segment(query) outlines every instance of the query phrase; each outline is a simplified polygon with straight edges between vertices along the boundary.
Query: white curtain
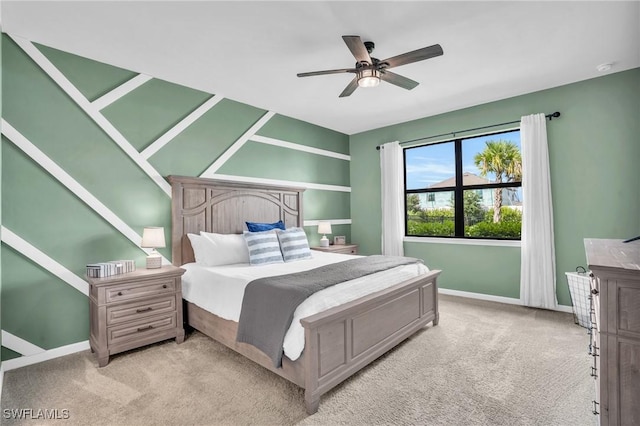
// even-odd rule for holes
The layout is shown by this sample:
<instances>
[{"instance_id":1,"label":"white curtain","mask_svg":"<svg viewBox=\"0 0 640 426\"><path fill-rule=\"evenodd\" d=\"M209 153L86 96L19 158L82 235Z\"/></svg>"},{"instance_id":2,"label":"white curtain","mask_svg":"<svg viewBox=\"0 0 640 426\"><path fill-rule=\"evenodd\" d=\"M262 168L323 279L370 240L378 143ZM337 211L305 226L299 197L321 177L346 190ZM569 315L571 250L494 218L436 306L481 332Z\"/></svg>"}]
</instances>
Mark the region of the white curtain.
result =
<instances>
[{"instance_id":1,"label":"white curtain","mask_svg":"<svg viewBox=\"0 0 640 426\"><path fill-rule=\"evenodd\" d=\"M544 114L536 114L521 117L522 175L523 209L521 244L521 299L526 306L536 307L548 309L555 309L557 305L556 294L556 279L553 214L546 126L546 118Z\"/></svg>"},{"instance_id":2,"label":"white curtain","mask_svg":"<svg viewBox=\"0 0 640 426\"><path fill-rule=\"evenodd\" d=\"M397 141L384 144L380 148L381 179L382 195L382 253L385 255L400 256L404 256L403 245L404 226L403 177L403 164L402 149Z\"/></svg>"}]
</instances>

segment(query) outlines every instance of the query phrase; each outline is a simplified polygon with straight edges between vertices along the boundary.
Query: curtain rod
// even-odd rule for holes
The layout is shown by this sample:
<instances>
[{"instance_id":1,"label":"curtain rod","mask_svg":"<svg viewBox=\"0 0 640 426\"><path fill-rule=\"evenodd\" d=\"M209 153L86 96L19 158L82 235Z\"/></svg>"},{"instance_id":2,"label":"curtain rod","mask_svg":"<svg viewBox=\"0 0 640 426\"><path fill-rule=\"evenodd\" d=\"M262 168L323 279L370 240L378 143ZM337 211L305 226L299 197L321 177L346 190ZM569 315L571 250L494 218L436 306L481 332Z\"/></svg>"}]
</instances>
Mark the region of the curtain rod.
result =
<instances>
[{"instance_id":1,"label":"curtain rod","mask_svg":"<svg viewBox=\"0 0 640 426\"><path fill-rule=\"evenodd\" d=\"M400 142L400 145L425 140L431 139L444 136L451 135L455 136L456 133L463 133L471 131L486 129L511 124L520 123L520 120L490 125L474 128L463 130L456 131L432 136L424 137L419 138L406 141ZM557 111L551 114L547 114L544 116L550 120L560 117L561 113ZM376 150L380 150L381 145L376 146Z\"/></svg>"}]
</instances>

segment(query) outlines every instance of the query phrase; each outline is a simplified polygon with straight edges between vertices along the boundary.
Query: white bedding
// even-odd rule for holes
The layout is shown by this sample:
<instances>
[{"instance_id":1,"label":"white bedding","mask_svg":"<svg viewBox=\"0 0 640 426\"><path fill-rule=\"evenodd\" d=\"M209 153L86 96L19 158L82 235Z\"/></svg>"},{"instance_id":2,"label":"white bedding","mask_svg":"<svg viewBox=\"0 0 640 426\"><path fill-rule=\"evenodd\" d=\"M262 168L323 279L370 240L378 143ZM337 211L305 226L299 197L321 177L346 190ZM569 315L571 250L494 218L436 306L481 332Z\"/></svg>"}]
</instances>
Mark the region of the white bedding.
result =
<instances>
[{"instance_id":1,"label":"white bedding","mask_svg":"<svg viewBox=\"0 0 640 426\"><path fill-rule=\"evenodd\" d=\"M181 265L186 271L182 278L184 299L222 318L238 322L245 288L248 283L258 278L299 272L342 261L352 259L354 255L346 255L313 251L313 259L260 266L252 266L248 264L241 264L207 267L192 263ZM304 329L300 323L300 319L394 285L427 272L428 268L422 263L401 266L342 283L325 289L314 294L300 304L296 310L290 327L286 334L283 346L285 355L292 360L298 359L304 348Z\"/></svg>"}]
</instances>

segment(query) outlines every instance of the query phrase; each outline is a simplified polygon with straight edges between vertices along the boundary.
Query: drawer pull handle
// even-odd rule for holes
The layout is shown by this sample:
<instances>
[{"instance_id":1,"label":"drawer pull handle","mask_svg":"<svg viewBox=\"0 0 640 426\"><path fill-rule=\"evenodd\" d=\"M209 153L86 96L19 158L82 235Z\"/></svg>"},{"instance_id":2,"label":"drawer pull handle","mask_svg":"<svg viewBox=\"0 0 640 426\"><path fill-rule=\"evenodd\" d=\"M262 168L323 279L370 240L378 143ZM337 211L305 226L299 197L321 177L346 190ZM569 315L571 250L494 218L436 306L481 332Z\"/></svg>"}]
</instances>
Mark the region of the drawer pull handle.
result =
<instances>
[{"instance_id":1,"label":"drawer pull handle","mask_svg":"<svg viewBox=\"0 0 640 426\"><path fill-rule=\"evenodd\" d=\"M591 292L594 296L595 295L599 294L599 291L596 289L592 289Z\"/></svg>"},{"instance_id":2,"label":"drawer pull handle","mask_svg":"<svg viewBox=\"0 0 640 426\"><path fill-rule=\"evenodd\" d=\"M594 415L598 415L600 414L597 410L599 403L597 401L593 400L592 401L593 405L592 412Z\"/></svg>"},{"instance_id":3,"label":"drawer pull handle","mask_svg":"<svg viewBox=\"0 0 640 426\"><path fill-rule=\"evenodd\" d=\"M597 375L597 368L595 367L591 367L591 371L590 376L595 378L599 377Z\"/></svg>"},{"instance_id":4,"label":"drawer pull handle","mask_svg":"<svg viewBox=\"0 0 640 426\"><path fill-rule=\"evenodd\" d=\"M137 331L140 332L148 330L153 329L153 326L152 325L148 325L150 326L142 327L138 328Z\"/></svg>"},{"instance_id":5,"label":"drawer pull handle","mask_svg":"<svg viewBox=\"0 0 640 426\"><path fill-rule=\"evenodd\" d=\"M146 307L148 308L139 309L138 308L136 312L139 313L147 312L153 310L153 308L151 307Z\"/></svg>"},{"instance_id":6,"label":"drawer pull handle","mask_svg":"<svg viewBox=\"0 0 640 426\"><path fill-rule=\"evenodd\" d=\"M162 284L164 285L161 287L166 289L167 287L167 285L166 284Z\"/></svg>"},{"instance_id":7,"label":"drawer pull handle","mask_svg":"<svg viewBox=\"0 0 640 426\"><path fill-rule=\"evenodd\" d=\"M122 296L123 294L121 291L117 293L118 296Z\"/></svg>"}]
</instances>

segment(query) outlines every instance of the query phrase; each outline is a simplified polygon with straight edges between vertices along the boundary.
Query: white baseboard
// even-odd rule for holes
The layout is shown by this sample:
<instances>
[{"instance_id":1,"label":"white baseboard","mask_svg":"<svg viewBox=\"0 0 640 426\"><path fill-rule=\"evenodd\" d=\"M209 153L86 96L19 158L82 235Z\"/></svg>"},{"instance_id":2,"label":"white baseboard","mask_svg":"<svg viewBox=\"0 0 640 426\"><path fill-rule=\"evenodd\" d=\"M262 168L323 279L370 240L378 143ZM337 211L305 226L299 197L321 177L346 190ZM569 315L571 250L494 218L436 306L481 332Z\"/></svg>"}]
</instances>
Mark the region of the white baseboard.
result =
<instances>
[{"instance_id":1,"label":"white baseboard","mask_svg":"<svg viewBox=\"0 0 640 426\"><path fill-rule=\"evenodd\" d=\"M30 356L24 356L4 361L1 367L3 371L7 371L38 363L70 354L90 349L89 340L52 349Z\"/></svg>"},{"instance_id":2,"label":"white baseboard","mask_svg":"<svg viewBox=\"0 0 640 426\"><path fill-rule=\"evenodd\" d=\"M0 404L1 402L2 393L4 374L4 363L0 362Z\"/></svg>"},{"instance_id":3,"label":"white baseboard","mask_svg":"<svg viewBox=\"0 0 640 426\"><path fill-rule=\"evenodd\" d=\"M508 304L516 305L525 306L521 299L477 293L455 290L443 288L438 288L438 292L441 294L470 298L474 299L490 301ZM562 305L558 305L554 310L562 312L571 313L573 312L571 306Z\"/></svg>"},{"instance_id":4,"label":"white baseboard","mask_svg":"<svg viewBox=\"0 0 640 426\"><path fill-rule=\"evenodd\" d=\"M555 310L558 311L568 313L573 313L573 310L571 306L561 305L557 305Z\"/></svg>"}]
</instances>

